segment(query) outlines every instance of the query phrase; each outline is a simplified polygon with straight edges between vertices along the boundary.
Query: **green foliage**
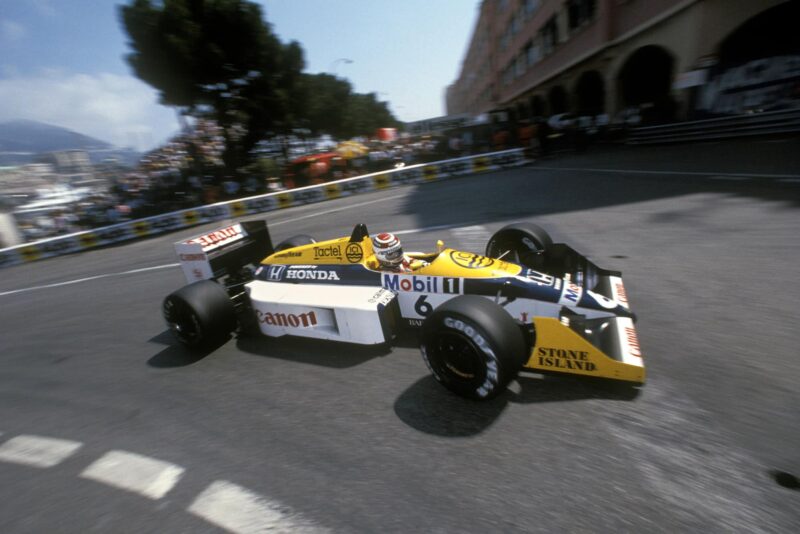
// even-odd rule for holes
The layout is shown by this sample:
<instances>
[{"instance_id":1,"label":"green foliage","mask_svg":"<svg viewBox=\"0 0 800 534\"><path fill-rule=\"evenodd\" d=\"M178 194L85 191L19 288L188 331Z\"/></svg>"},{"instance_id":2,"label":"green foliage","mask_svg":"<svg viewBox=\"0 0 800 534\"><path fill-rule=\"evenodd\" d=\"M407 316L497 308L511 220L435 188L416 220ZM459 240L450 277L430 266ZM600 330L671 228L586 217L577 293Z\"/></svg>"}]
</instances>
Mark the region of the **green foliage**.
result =
<instances>
[{"instance_id":1,"label":"green foliage","mask_svg":"<svg viewBox=\"0 0 800 534\"><path fill-rule=\"evenodd\" d=\"M251 148L270 131L285 128L298 108L294 92L304 66L303 51L297 42L282 44L262 17L260 5L244 0L164 0L158 3L147 0L135 0L120 8L122 23L130 39L131 54L126 57L138 77L158 90L161 102L166 105L177 106L184 115L213 117L224 129L226 140L226 151L223 157L229 170L233 171L244 163Z\"/></svg>"},{"instance_id":2,"label":"green foliage","mask_svg":"<svg viewBox=\"0 0 800 534\"><path fill-rule=\"evenodd\" d=\"M163 104L176 107L182 115L213 118L223 129L225 140L223 159L229 175L233 175L249 162L251 148L269 135L289 133L293 128L307 128L315 134L327 133L339 138L373 134L378 127L394 127L397 123L383 102L379 102L374 94L355 94L349 81L327 74L302 74L305 65L303 49L297 42L281 43L265 20L260 5L246 0L131 0L119 8L121 22L128 35L131 52L126 58L138 77L156 89Z\"/></svg>"}]
</instances>

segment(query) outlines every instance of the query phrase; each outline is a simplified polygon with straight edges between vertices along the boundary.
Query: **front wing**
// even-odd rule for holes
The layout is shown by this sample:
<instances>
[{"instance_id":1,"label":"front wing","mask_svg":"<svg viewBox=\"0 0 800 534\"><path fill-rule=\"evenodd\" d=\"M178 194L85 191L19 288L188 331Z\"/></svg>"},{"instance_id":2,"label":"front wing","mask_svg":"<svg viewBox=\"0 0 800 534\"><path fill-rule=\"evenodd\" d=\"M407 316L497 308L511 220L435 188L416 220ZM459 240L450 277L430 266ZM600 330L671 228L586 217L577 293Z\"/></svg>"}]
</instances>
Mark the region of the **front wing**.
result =
<instances>
[{"instance_id":1,"label":"front wing","mask_svg":"<svg viewBox=\"0 0 800 534\"><path fill-rule=\"evenodd\" d=\"M645 370L633 321L629 318L619 317L593 321L581 325L583 335L576 330L575 325L570 325L568 317L557 318L537 317L533 319L536 335L535 343L525 367L526 370L574 374L641 383L645 382ZM592 343L586 338L591 335Z\"/></svg>"}]
</instances>

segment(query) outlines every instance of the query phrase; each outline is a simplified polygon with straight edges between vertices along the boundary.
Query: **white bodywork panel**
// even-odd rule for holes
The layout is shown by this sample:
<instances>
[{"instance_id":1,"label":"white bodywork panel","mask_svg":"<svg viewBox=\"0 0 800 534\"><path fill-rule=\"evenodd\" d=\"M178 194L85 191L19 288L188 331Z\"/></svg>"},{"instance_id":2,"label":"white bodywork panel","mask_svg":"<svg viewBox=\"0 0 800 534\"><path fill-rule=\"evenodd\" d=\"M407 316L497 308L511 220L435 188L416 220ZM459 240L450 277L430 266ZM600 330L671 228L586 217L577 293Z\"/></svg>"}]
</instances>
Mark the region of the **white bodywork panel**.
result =
<instances>
[{"instance_id":1,"label":"white bodywork panel","mask_svg":"<svg viewBox=\"0 0 800 534\"><path fill-rule=\"evenodd\" d=\"M388 307L396 297L394 293L380 287L358 286L341 286L321 284L291 284L256 280L246 284L246 290L250 298L255 315L262 333L269 336L293 335L361 344L379 344L387 341L381 321L379 307Z\"/></svg>"}]
</instances>

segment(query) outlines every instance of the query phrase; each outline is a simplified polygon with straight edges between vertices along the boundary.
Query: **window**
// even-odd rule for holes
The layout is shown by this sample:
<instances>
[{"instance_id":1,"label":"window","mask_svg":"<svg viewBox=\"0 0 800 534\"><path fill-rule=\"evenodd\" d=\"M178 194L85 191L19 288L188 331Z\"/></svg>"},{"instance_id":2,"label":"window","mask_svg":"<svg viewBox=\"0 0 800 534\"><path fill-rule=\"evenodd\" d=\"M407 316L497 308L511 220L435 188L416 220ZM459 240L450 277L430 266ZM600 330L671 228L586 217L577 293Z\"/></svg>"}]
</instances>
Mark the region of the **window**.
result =
<instances>
[{"instance_id":1,"label":"window","mask_svg":"<svg viewBox=\"0 0 800 534\"><path fill-rule=\"evenodd\" d=\"M524 8L525 10L526 16L530 18L535 12L539 8L540 0L525 0Z\"/></svg>"},{"instance_id":2,"label":"window","mask_svg":"<svg viewBox=\"0 0 800 534\"><path fill-rule=\"evenodd\" d=\"M574 30L593 19L596 8L596 0L568 0L567 5L568 26L570 31Z\"/></svg>"},{"instance_id":3,"label":"window","mask_svg":"<svg viewBox=\"0 0 800 534\"><path fill-rule=\"evenodd\" d=\"M558 42L558 27L556 17L554 14L542 28L541 32L542 48L543 54L548 54L553 50Z\"/></svg>"}]
</instances>

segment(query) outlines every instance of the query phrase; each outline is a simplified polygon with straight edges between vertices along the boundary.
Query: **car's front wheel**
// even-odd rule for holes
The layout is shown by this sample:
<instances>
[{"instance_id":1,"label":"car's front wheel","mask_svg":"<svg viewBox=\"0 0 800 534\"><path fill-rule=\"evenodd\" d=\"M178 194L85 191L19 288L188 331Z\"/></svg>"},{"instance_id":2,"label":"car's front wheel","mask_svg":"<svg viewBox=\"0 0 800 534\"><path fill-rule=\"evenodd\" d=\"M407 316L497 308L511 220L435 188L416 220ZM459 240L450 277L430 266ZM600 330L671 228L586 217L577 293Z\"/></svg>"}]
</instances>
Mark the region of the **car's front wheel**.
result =
<instances>
[{"instance_id":1,"label":"car's front wheel","mask_svg":"<svg viewBox=\"0 0 800 534\"><path fill-rule=\"evenodd\" d=\"M461 396L477 400L489 399L500 393L517 374L527 359L527 344L523 331L503 308L484 297L472 295L464 295L452 299L435 309L423 324L420 334L420 347L425 362L437 381L453 392Z\"/></svg>"},{"instance_id":2,"label":"car's front wheel","mask_svg":"<svg viewBox=\"0 0 800 534\"><path fill-rule=\"evenodd\" d=\"M213 348L227 339L237 326L237 321L234 306L225 289L216 282L209 280L202 280L183 287L167 296L163 301L162 312L169 328L180 343L192 349L202 349Z\"/></svg>"}]
</instances>

